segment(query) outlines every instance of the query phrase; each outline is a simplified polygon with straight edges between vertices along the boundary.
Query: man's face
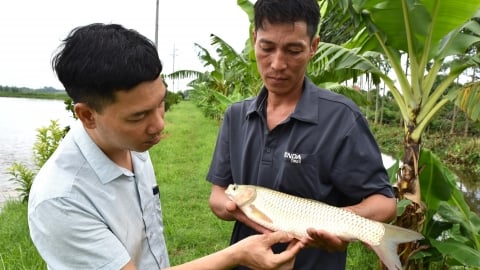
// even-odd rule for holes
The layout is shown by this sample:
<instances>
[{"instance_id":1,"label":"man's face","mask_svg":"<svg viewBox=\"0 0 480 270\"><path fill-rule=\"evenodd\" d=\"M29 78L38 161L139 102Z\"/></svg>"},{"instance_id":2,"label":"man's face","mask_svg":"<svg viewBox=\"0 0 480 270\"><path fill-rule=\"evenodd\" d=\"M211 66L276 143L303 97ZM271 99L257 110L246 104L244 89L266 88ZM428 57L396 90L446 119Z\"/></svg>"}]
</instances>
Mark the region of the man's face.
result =
<instances>
[{"instance_id":1,"label":"man's face","mask_svg":"<svg viewBox=\"0 0 480 270\"><path fill-rule=\"evenodd\" d=\"M267 89L272 93L280 95L290 93L293 91L301 90L308 62L315 53L319 40L317 36L312 42L307 33L307 26L305 22L300 22L280 24L271 24L268 22L264 22L263 27L254 32L254 39L255 53L259 72Z\"/></svg>"},{"instance_id":2,"label":"man's face","mask_svg":"<svg viewBox=\"0 0 480 270\"><path fill-rule=\"evenodd\" d=\"M94 113L95 121L95 127L91 133L94 140L105 153L110 156L128 150L132 150L142 152L147 150L159 142L161 133L164 128L165 101L166 89L160 76L157 80L149 82L144 82L129 91L119 91L116 95L116 101L112 104L106 106L101 113Z\"/></svg>"}]
</instances>

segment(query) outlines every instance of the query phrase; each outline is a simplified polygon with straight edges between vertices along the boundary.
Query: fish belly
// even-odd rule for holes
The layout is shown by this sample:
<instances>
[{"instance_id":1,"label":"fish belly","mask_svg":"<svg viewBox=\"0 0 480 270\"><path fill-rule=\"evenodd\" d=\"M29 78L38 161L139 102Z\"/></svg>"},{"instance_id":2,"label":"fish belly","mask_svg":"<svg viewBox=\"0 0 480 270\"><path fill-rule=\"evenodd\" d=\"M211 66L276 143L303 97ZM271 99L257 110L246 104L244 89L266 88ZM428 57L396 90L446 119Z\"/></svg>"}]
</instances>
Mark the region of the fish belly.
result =
<instances>
[{"instance_id":1,"label":"fish belly","mask_svg":"<svg viewBox=\"0 0 480 270\"><path fill-rule=\"evenodd\" d=\"M335 207L316 201L293 196L271 190L259 188L255 200L249 205L245 205L243 211L254 221L269 229L276 231L280 230L288 232L300 239L307 236L306 230L309 228L321 229L342 238L346 240L359 240L370 245L378 245L385 231L383 224L361 217L343 209ZM260 212L267 217L256 214L254 212Z\"/></svg>"}]
</instances>

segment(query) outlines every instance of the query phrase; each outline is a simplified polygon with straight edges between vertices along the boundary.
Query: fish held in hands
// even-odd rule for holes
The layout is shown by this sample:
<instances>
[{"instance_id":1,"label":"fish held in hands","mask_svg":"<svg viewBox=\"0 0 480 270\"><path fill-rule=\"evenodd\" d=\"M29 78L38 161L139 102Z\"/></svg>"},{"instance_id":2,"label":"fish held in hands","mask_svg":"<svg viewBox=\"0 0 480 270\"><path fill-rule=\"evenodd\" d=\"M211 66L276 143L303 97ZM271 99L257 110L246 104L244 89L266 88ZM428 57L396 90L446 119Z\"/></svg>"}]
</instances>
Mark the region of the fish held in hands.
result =
<instances>
[{"instance_id":1,"label":"fish held in hands","mask_svg":"<svg viewBox=\"0 0 480 270\"><path fill-rule=\"evenodd\" d=\"M425 238L420 233L400 227L368 219L347 210L329 205L318 201L299 197L277 191L263 187L251 185L239 185L233 184L228 186L225 193L245 214L251 220L273 231L285 231L300 239L308 236L307 229L312 228L324 230L342 239L350 241L358 240L370 246L389 270L395 270L402 269L401 263L397 254L397 244L419 240Z\"/></svg>"}]
</instances>

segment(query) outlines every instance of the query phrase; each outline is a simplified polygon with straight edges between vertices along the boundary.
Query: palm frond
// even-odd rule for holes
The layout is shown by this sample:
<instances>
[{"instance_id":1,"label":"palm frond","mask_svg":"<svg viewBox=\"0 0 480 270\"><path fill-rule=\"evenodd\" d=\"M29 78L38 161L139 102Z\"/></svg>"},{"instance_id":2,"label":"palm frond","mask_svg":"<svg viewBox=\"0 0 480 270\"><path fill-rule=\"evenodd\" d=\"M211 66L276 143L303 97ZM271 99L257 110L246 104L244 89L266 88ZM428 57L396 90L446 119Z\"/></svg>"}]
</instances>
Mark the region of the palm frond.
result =
<instances>
[{"instance_id":1,"label":"palm frond","mask_svg":"<svg viewBox=\"0 0 480 270\"><path fill-rule=\"evenodd\" d=\"M320 43L316 53L309 66L309 75L315 83L332 82L336 81L339 82L345 81L356 77L364 73L371 73L378 74L379 76L383 75L380 69L375 66L367 57L372 57L374 53L369 51L369 55L360 55L356 49L349 49L335 44L327 43Z\"/></svg>"}]
</instances>

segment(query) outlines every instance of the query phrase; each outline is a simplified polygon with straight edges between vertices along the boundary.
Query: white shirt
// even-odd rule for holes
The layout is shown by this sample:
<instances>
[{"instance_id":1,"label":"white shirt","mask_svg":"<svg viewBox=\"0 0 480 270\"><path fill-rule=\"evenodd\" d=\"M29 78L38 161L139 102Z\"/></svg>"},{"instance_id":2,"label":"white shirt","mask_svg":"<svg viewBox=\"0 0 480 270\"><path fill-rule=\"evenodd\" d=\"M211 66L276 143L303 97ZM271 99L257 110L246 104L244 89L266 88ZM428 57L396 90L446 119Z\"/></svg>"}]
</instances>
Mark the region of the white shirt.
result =
<instances>
[{"instance_id":1,"label":"white shirt","mask_svg":"<svg viewBox=\"0 0 480 270\"><path fill-rule=\"evenodd\" d=\"M36 176L29 196L28 217L31 237L42 258L46 261L49 269L119 269L132 259L138 269L160 269L170 266L163 233L163 224L158 187L148 152L131 152L135 174L117 165L109 159L91 139L79 122L72 129L63 140L56 151Z\"/></svg>"}]
</instances>

